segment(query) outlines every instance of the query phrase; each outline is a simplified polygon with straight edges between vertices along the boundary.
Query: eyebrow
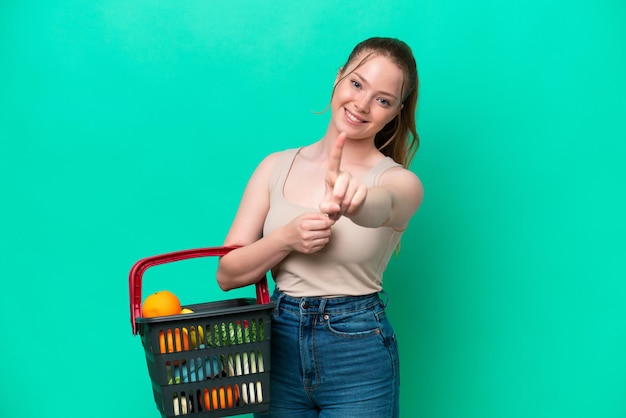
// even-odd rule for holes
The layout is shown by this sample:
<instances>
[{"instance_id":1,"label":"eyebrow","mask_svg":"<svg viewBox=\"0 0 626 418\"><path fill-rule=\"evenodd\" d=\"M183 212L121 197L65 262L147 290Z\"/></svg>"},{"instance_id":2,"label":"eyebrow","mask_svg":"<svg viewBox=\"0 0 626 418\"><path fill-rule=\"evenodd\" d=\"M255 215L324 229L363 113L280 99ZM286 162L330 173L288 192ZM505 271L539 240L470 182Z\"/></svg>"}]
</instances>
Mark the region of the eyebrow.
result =
<instances>
[{"instance_id":1,"label":"eyebrow","mask_svg":"<svg viewBox=\"0 0 626 418\"><path fill-rule=\"evenodd\" d=\"M369 86L371 84L365 78L356 71L353 71L353 74L357 75L363 82ZM380 91L381 94L389 96L395 100L398 100L398 97L395 95L391 93L384 91Z\"/></svg>"}]
</instances>

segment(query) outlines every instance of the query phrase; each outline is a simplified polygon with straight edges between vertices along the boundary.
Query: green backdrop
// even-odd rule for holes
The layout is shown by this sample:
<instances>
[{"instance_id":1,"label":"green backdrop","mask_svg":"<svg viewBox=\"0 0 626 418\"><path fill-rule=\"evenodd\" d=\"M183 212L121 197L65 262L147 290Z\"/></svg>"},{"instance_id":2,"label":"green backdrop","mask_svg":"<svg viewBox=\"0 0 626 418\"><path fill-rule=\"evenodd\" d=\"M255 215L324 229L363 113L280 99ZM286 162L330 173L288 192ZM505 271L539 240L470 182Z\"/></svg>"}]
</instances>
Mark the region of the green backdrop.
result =
<instances>
[{"instance_id":1,"label":"green backdrop","mask_svg":"<svg viewBox=\"0 0 626 418\"><path fill-rule=\"evenodd\" d=\"M4 0L0 5L0 150L2 318L0 415L4 417L157 417L140 340L131 335L127 281L128 269L140 258L169 251L221 244L248 176L266 153L315 141L325 130L328 115L315 114L326 107L336 72L356 42L373 35L400 37L414 47L422 82L419 117L422 145L412 167L425 184L425 199L384 279L391 300L389 312L399 337L402 360L402 417L455 418L622 418L626 416L626 311L624 162L626 155L626 6L619 0L433 1L298 2L294 1L62 1ZM250 288L224 295L214 283L212 260L198 260L150 269L144 279L144 293L164 288L177 292L185 304L253 294Z\"/></svg>"}]
</instances>

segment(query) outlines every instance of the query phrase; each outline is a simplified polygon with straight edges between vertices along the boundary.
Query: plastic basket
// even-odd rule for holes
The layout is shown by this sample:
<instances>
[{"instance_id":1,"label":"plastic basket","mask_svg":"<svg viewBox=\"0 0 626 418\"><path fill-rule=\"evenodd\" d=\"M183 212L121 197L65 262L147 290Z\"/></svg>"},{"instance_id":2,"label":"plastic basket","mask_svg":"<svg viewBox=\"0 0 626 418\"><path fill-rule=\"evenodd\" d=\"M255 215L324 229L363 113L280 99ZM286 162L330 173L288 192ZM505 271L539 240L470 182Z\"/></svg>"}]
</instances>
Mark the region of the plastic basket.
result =
<instances>
[{"instance_id":1,"label":"plastic basket","mask_svg":"<svg viewBox=\"0 0 626 418\"><path fill-rule=\"evenodd\" d=\"M205 417L221 417L267 411L269 407L271 313L275 305L270 300L265 276L256 285L257 299L247 298L233 299L184 306L192 309L193 313L151 318L141 318L141 293L143 273L151 266L192 258L224 255L236 247L213 247L174 252L145 258L135 263L129 274L129 286L132 330L134 335L140 334L144 349L155 401L162 417L188 416Z\"/></svg>"}]
</instances>

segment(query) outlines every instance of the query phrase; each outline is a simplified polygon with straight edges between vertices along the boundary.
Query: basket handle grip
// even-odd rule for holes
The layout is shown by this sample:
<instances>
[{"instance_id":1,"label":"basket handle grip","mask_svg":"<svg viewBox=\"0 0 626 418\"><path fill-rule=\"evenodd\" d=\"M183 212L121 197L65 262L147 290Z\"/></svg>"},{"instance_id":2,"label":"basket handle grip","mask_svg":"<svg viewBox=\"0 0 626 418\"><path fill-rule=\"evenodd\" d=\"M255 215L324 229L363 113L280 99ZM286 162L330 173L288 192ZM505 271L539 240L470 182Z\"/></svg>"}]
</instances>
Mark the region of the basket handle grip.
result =
<instances>
[{"instance_id":1,"label":"basket handle grip","mask_svg":"<svg viewBox=\"0 0 626 418\"><path fill-rule=\"evenodd\" d=\"M222 256L239 247L237 246L223 246L221 247L212 247L192 249L172 252L144 258L136 262L130 270L129 278L130 311L133 336L137 333L136 319L141 316L142 288L142 278L145 271L149 268L158 265L187 259L214 256ZM267 277L263 276L256 284L256 298L258 304L265 304L270 302L270 298L268 288Z\"/></svg>"}]
</instances>

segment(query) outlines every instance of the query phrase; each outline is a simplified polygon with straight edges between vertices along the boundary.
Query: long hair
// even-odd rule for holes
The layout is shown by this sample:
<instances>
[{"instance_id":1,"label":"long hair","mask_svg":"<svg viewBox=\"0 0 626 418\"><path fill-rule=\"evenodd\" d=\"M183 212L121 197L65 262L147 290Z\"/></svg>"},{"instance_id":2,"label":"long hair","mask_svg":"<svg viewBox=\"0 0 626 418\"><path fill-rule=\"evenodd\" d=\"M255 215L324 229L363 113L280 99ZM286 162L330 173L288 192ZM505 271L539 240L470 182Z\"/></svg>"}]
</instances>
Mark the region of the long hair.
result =
<instances>
[{"instance_id":1,"label":"long hair","mask_svg":"<svg viewBox=\"0 0 626 418\"><path fill-rule=\"evenodd\" d=\"M365 40L356 45L352 51L342 69L346 69L361 53L368 52L355 67L352 71L360 67L369 57L378 55L387 57L403 70L404 76L402 88L402 108L398 115L377 133L375 137L375 145L382 153L407 168L410 164L419 146L419 137L416 126L416 116L419 82L416 63L411 48L404 42L394 38L373 37ZM346 72L339 81L351 74Z\"/></svg>"}]
</instances>

